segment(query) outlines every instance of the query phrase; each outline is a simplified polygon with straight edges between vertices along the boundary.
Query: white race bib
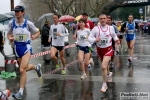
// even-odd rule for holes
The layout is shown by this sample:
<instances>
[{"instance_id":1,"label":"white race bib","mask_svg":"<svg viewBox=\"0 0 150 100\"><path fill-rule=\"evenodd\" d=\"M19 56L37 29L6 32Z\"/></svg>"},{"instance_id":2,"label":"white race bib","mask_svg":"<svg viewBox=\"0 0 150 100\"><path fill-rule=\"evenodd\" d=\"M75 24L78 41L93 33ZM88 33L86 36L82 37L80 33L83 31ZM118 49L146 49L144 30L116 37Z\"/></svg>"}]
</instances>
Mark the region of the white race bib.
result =
<instances>
[{"instance_id":1,"label":"white race bib","mask_svg":"<svg viewBox=\"0 0 150 100\"><path fill-rule=\"evenodd\" d=\"M101 38L100 43L99 41L99 46L106 46L108 44L109 40L109 38Z\"/></svg>"},{"instance_id":2,"label":"white race bib","mask_svg":"<svg viewBox=\"0 0 150 100\"><path fill-rule=\"evenodd\" d=\"M128 30L128 34L134 34L134 30Z\"/></svg>"},{"instance_id":3,"label":"white race bib","mask_svg":"<svg viewBox=\"0 0 150 100\"><path fill-rule=\"evenodd\" d=\"M80 35L79 39L80 37L80 41L86 41L87 37L84 35Z\"/></svg>"},{"instance_id":4,"label":"white race bib","mask_svg":"<svg viewBox=\"0 0 150 100\"><path fill-rule=\"evenodd\" d=\"M15 36L15 41L20 42L27 42L27 34L15 34L14 38Z\"/></svg>"}]
</instances>

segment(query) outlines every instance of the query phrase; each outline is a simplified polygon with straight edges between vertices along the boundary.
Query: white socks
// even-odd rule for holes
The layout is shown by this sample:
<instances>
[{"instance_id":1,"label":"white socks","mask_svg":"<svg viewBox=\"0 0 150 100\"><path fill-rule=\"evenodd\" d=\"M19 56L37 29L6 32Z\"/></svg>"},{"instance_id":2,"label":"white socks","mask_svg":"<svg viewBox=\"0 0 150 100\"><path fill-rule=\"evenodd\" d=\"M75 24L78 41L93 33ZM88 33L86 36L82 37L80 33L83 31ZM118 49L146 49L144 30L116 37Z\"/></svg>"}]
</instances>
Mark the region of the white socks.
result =
<instances>
[{"instance_id":1,"label":"white socks","mask_svg":"<svg viewBox=\"0 0 150 100\"><path fill-rule=\"evenodd\" d=\"M19 92L20 92L22 96L23 94L24 88L20 88Z\"/></svg>"}]
</instances>

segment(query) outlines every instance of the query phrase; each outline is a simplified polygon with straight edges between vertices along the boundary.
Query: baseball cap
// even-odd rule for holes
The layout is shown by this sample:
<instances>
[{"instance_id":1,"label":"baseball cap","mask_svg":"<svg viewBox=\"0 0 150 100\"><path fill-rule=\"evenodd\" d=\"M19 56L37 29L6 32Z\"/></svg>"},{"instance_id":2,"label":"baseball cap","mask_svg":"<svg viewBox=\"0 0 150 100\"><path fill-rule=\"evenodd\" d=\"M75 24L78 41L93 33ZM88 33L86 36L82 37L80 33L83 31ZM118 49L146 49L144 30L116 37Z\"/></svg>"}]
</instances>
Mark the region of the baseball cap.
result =
<instances>
[{"instance_id":1,"label":"baseball cap","mask_svg":"<svg viewBox=\"0 0 150 100\"><path fill-rule=\"evenodd\" d=\"M15 11L25 11L25 8L22 6L19 5L15 7L14 10Z\"/></svg>"}]
</instances>

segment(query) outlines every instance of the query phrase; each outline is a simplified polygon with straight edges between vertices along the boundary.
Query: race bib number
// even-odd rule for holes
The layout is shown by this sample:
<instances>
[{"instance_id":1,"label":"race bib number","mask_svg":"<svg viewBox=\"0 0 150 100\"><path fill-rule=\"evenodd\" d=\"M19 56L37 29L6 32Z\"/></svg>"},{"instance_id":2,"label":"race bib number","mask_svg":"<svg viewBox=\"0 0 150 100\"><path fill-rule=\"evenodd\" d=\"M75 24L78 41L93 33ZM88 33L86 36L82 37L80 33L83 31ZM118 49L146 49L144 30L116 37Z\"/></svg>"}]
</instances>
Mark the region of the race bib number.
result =
<instances>
[{"instance_id":1,"label":"race bib number","mask_svg":"<svg viewBox=\"0 0 150 100\"><path fill-rule=\"evenodd\" d=\"M86 41L86 36L84 35L80 35L80 41Z\"/></svg>"},{"instance_id":2,"label":"race bib number","mask_svg":"<svg viewBox=\"0 0 150 100\"><path fill-rule=\"evenodd\" d=\"M109 38L102 38L99 43L100 46L106 46L108 43Z\"/></svg>"},{"instance_id":3,"label":"race bib number","mask_svg":"<svg viewBox=\"0 0 150 100\"><path fill-rule=\"evenodd\" d=\"M27 42L27 34L16 34L15 36L15 40L18 42Z\"/></svg>"},{"instance_id":4,"label":"race bib number","mask_svg":"<svg viewBox=\"0 0 150 100\"><path fill-rule=\"evenodd\" d=\"M128 34L134 34L134 30L128 30Z\"/></svg>"}]
</instances>

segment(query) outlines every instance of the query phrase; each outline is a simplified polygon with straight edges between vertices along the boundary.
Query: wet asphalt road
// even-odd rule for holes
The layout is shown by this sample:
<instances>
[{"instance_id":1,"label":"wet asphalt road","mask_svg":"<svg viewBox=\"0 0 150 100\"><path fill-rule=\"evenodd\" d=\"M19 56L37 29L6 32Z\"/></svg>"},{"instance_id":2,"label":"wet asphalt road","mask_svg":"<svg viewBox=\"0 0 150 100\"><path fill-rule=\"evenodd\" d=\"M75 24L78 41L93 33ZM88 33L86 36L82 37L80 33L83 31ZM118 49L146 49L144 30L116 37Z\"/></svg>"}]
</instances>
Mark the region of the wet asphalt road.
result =
<instances>
[{"instance_id":1,"label":"wet asphalt road","mask_svg":"<svg viewBox=\"0 0 150 100\"><path fill-rule=\"evenodd\" d=\"M38 78L36 73L34 70L28 72L28 76L27 83L25 88L23 100L120 100L120 92L149 92L150 94L150 84L149 86L150 80L150 45L150 35L142 34L137 34L134 53L134 57L137 58L130 65L127 60L129 56L128 54L126 42L125 44L125 38L123 41L123 46L120 50L120 55L115 57L114 66L113 82L112 83L108 83L108 89L105 94L100 92L100 91L102 83L102 77L100 63L97 59L96 53L94 51L93 55L95 66L91 68L88 68L88 76L86 80L82 81L80 79L81 75L81 71L79 69L79 65L77 61L77 51L76 47L71 48L71 52L70 56L66 56L67 68L67 74L65 75L60 75L61 71L59 70L55 70L55 66L53 62L48 63L44 63L42 55L41 57L34 58L30 60L30 63L36 64L41 63L42 65L43 78ZM19 74L17 77L13 77L9 79L0 79L0 89L2 90L6 88L10 89L11 91L11 95L17 91L19 90ZM32 42L33 49L33 53L35 54L41 52L41 48L40 39L39 37L38 39ZM12 52L10 46L7 43L5 47L7 54L11 54ZM71 37L73 36L71 34L69 39L70 43L74 43L74 41ZM14 100L11 96L8 100ZM1 55L0 56L0 60L3 59ZM145 99L139 99L142 100L147 100ZM4 67L2 65L2 63L0 66ZM7 47L10 48L10 49L7 49ZM128 100L132 100L134 99L130 99Z\"/></svg>"}]
</instances>

